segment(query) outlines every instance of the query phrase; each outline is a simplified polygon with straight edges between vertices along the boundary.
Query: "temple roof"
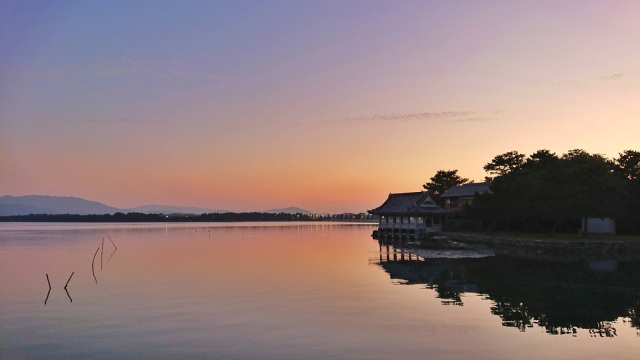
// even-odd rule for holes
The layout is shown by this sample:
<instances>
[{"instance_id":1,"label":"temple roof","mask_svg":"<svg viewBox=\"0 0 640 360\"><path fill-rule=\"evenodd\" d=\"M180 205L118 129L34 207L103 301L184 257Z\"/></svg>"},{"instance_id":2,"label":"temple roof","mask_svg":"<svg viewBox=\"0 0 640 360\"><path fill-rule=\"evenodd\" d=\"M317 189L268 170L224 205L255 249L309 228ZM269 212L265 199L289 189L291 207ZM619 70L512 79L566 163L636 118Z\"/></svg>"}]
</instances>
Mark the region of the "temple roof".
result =
<instances>
[{"instance_id":1,"label":"temple roof","mask_svg":"<svg viewBox=\"0 0 640 360\"><path fill-rule=\"evenodd\" d=\"M374 209L367 211L371 214L390 214L401 215L405 214L409 215L424 214L445 214L450 212L437 205L433 200L429 192L413 192L409 193L404 193L390 194L386 201L380 206Z\"/></svg>"},{"instance_id":2,"label":"temple roof","mask_svg":"<svg viewBox=\"0 0 640 360\"><path fill-rule=\"evenodd\" d=\"M454 186L441 195L441 198L462 197L473 197L477 193L481 194L488 191L491 182L483 182L481 183L471 183Z\"/></svg>"}]
</instances>

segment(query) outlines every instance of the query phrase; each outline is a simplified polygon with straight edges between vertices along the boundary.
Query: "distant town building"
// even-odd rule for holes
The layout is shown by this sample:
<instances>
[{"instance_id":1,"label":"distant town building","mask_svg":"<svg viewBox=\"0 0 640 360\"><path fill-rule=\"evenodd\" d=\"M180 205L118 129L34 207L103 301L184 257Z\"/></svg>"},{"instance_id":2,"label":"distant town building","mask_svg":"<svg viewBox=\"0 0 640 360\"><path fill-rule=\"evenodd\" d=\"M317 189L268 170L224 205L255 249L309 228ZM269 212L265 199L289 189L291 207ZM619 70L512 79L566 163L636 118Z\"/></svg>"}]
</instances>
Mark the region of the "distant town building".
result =
<instances>
[{"instance_id":1,"label":"distant town building","mask_svg":"<svg viewBox=\"0 0 640 360\"><path fill-rule=\"evenodd\" d=\"M380 206L367 212L370 214L379 216L379 223L378 236L382 237L417 238L422 237L429 233L442 231L446 214L451 212L437 205L434 201L429 192L413 192L409 193L404 193L390 194L387 200Z\"/></svg>"},{"instance_id":2,"label":"distant town building","mask_svg":"<svg viewBox=\"0 0 640 360\"><path fill-rule=\"evenodd\" d=\"M440 198L444 200L444 206L446 210L461 211L467 203L471 205L476 194L482 194L488 191L491 182L483 182L481 183L469 183L455 186L446 191Z\"/></svg>"}]
</instances>

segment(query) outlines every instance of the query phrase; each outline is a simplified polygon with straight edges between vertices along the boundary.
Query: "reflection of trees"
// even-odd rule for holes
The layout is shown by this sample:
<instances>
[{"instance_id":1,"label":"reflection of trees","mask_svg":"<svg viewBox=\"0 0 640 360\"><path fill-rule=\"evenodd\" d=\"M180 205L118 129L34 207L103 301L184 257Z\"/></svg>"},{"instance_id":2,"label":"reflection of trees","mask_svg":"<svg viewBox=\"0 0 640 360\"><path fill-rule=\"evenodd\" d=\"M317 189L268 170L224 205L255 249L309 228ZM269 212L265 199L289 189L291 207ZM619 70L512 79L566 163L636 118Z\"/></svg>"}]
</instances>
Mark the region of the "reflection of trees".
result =
<instances>
[{"instance_id":1,"label":"reflection of trees","mask_svg":"<svg viewBox=\"0 0 640 360\"><path fill-rule=\"evenodd\" d=\"M628 310L628 315L631 326L635 328L640 329L640 300L637 300L635 304Z\"/></svg>"},{"instance_id":2,"label":"reflection of trees","mask_svg":"<svg viewBox=\"0 0 640 360\"><path fill-rule=\"evenodd\" d=\"M408 260L403 258L403 260L389 260L379 263L390 275L392 279L406 280L403 284L411 285L414 284L426 284L428 288L434 290L442 301L442 305L451 305L462 306L461 293L465 292L469 285L464 282L459 274L446 266L446 262L441 264L440 259L429 259L427 267L427 261L413 260Z\"/></svg>"},{"instance_id":3,"label":"reflection of trees","mask_svg":"<svg viewBox=\"0 0 640 360\"><path fill-rule=\"evenodd\" d=\"M575 334L578 328L589 330L592 337L612 337L617 335L615 327L611 324L621 317L626 318L631 326L640 329L640 262L620 263L616 272L598 272L587 269L583 262L562 263L496 256L476 259L428 259L408 261L382 261L378 264L387 271L392 279L402 279L408 284L426 284L427 288L434 289L444 305L462 305L461 293L471 291L487 295L485 299L492 301L491 313L501 318L503 326L513 327L523 331L536 325L544 328L547 333L555 335Z\"/></svg>"},{"instance_id":4,"label":"reflection of trees","mask_svg":"<svg viewBox=\"0 0 640 360\"><path fill-rule=\"evenodd\" d=\"M589 333L590 333L592 337L612 337L617 336L617 332L615 328L611 326L611 322L602 322L598 324L598 327L596 327L589 329Z\"/></svg>"},{"instance_id":5,"label":"reflection of trees","mask_svg":"<svg viewBox=\"0 0 640 360\"><path fill-rule=\"evenodd\" d=\"M525 331L527 327L533 327L534 320L534 316L530 314L527 308L522 306L522 304L516 304L512 305L511 303L507 302L496 301L494 306L491 307L492 314L502 317L502 325L504 326L517 328L521 331Z\"/></svg>"},{"instance_id":6,"label":"reflection of trees","mask_svg":"<svg viewBox=\"0 0 640 360\"><path fill-rule=\"evenodd\" d=\"M497 302L491 309L492 314L502 317L502 326L514 327L523 332L528 328L532 328L537 323L539 327L543 327L548 334L555 335L576 334L578 327L588 329L592 337L600 336L601 337L613 337L617 335L616 330L609 321L601 321L593 323L583 324L570 324L558 325L557 322L550 318L545 314L532 314L529 309L521 304L514 304Z\"/></svg>"},{"instance_id":7,"label":"reflection of trees","mask_svg":"<svg viewBox=\"0 0 640 360\"><path fill-rule=\"evenodd\" d=\"M451 275L449 271L443 270L438 275L431 283L427 285L427 288L435 290L438 294L437 298L443 299L442 302L443 305L449 305L464 306L460 295L460 291L456 290L454 287L449 285L449 281L451 280Z\"/></svg>"},{"instance_id":8,"label":"reflection of trees","mask_svg":"<svg viewBox=\"0 0 640 360\"><path fill-rule=\"evenodd\" d=\"M468 264L474 270L469 272L472 281L478 285L479 291L488 295L496 304L492 310L494 314L502 317L503 321L524 331L529 324L536 323L551 334L573 334L575 328L582 328L606 336L615 336L615 329L609 325L619 317L628 316L630 305L636 303L640 297L640 274L636 264L620 264L620 270L616 272L596 272L585 269L582 263L557 263L499 257Z\"/></svg>"}]
</instances>

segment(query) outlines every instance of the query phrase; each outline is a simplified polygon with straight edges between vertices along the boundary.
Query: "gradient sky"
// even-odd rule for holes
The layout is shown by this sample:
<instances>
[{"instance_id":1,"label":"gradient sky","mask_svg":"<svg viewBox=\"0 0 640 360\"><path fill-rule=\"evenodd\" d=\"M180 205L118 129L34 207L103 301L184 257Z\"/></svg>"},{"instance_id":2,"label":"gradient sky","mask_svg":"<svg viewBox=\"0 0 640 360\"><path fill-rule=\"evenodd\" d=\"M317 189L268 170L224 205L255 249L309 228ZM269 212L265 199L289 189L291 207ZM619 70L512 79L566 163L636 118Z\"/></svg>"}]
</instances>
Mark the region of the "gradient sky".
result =
<instances>
[{"instance_id":1,"label":"gradient sky","mask_svg":"<svg viewBox=\"0 0 640 360\"><path fill-rule=\"evenodd\" d=\"M526 154L545 148L560 154L576 147L613 158L626 149L640 149L640 1L182 1L0 1L0 195L39 195L76 196L118 207L133 207L145 204L195 206L236 211L254 211L295 205L316 212L364 211L380 205L389 192L417 191L439 169L458 169L461 175L480 182L485 174L481 167L496 155L515 149Z\"/></svg>"}]
</instances>

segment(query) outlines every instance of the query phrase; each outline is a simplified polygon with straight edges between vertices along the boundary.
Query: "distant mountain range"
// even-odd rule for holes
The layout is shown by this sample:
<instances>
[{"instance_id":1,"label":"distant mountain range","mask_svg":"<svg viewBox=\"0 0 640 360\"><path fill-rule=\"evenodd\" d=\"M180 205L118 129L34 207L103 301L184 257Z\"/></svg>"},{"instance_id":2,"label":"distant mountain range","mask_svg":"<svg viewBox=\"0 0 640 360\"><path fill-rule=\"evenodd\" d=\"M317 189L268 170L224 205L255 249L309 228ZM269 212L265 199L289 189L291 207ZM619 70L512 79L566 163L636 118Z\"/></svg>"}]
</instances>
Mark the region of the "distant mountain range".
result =
<instances>
[{"instance_id":1,"label":"distant mountain range","mask_svg":"<svg viewBox=\"0 0 640 360\"><path fill-rule=\"evenodd\" d=\"M225 210L194 207L171 206L157 205L146 205L134 208L120 209L103 204L99 202L86 200L81 198L73 197L41 196L42 195L12 196L6 195L0 197L0 216L4 216L38 214L76 214L80 215L103 214L113 214L117 212L127 213L132 212L147 213L178 214L226 213L231 211ZM311 214L311 212L297 207L290 207L281 209L271 209L262 211L268 213L294 213Z\"/></svg>"},{"instance_id":2,"label":"distant mountain range","mask_svg":"<svg viewBox=\"0 0 640 360\"><path fill-rule=\"evenodd\" d=\"M77 214L81 215L98 214L112 214L122 210L98 202L85 200L80 198L72 197L61 197L49 196L31 195L15 197L9 195L0 197L0 215L4 216L13 215L44 214Z\"/></svg>"}]
</instances>

